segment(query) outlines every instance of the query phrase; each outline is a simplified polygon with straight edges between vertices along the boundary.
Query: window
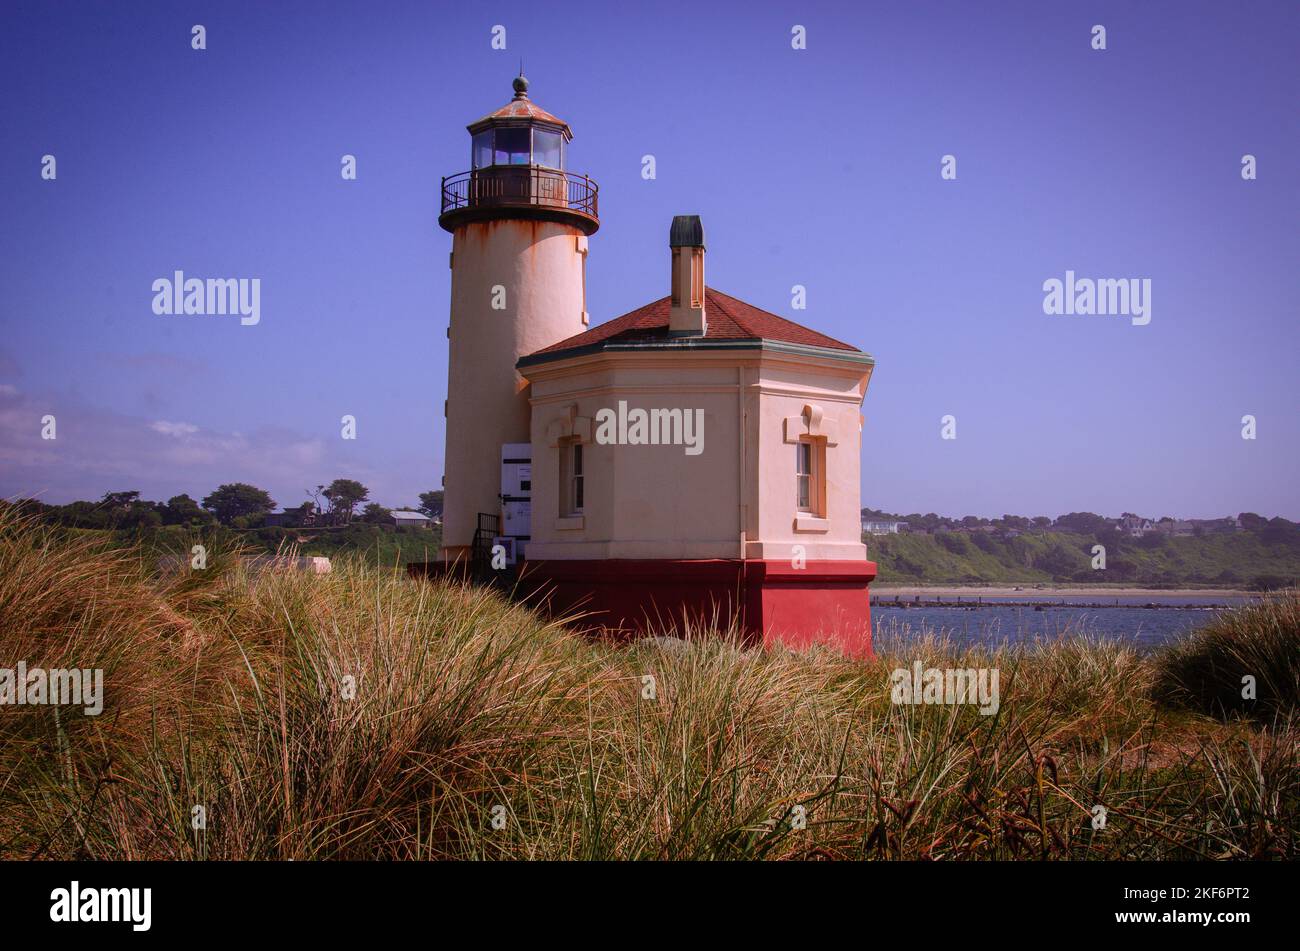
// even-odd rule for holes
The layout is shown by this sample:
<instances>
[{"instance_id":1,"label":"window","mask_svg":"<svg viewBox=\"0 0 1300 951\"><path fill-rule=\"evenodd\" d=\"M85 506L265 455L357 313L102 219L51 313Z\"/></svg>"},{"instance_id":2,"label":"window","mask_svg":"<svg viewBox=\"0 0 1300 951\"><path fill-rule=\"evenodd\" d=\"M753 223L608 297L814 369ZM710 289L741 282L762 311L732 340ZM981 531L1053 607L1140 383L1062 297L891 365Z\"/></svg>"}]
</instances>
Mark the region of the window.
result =
<instances>
[{"instance_id":1,"label":"window","mask_svg":"<svg viewBox=\"0 0 1300 951\"><path fill-rule=\"evenodd\" d=\"M671 267L671 306L676 307L680 306L681 294L680 253L680 248L673 247L671 253L672 260Z\"/></svg>"},{"instance_id":2,"label":"window","mask_svg":"<svg viewBox=\"0 0 1300 951\"><path fill-rule=\"evenodd\" d=\"M530 128L526 127L504 127L495 129L494 165L528 165L530 160Z\"/></svg>"},{"instance_id":3,"label":"window","mask_svg":"<svg viewBox=\"0 0 1300 951\"><path fill-rule=\"evenodd\" d=\"M505 126L486 129L472 136L472 168L479 169L495 165L525 165L534 164L555 169L564 169L564 144L562 133L526 126Z\"/></svg>"},{"instance_id":4,"label":"window","mask_svg":"<svg viewBox=\"0 0 1300 951\"><path fill-rule=\"evenodd\" d=\"M584 473L583 444L575 441L568 441L561 444L560 451L561 470L560 475L560 495L561 499L560 512L561 517L581 515L584 510Z\"/></svg>"},{"instance_id":5,"label":"window","mask_svg":"<svg viewBox=\"0 0 1300 951\"><path fill-rule=\"evenodd\" d=\"M583 447L581 443L574 443L572 447L573 455L573 462L572 495L573 503L572 508L575 513L581 513L584 509L584 495L583 454Z\"/></svg>"},{"instance_id":6,"label":"window","mask_svg":"<svg viewBox=\"0 0 1300 951\"><path fill-rule=\"evenodd\" d=\"M492 132L490 129L472 136L472 168L477 169L486 167L491 165L493 159Z\"/></svg>"},{"instance_id":7,"label":"window","mask_svg":"<svg viewBox=\"0 0 1300 951\"><path fill-rule=\"evenodd\" d=\"M810 441L804 440L796 444L797 510L803 512L814 512L815 497L814 464L814 447Z\"/></svg>"},{"instance_id":8,"label":"window","mask_svg":"<svg viewBox=\"0 0 1300 951\"><path fill-rule=\"evenodd\" d=\"M534 164L557 169L562 168L561 153L561 137L560 133L537 129L533 129L533 160Z\"/></svg>"},{"instance_id":9,"label":"window","mask_svg":"<svg viewBox=\"0 0 1300 951\"><path fill-rule=\"evenodd\" d=\"M825 440L818 438L804 438L796 444L796 507L798 512L818 518L825 518Z\"/></svg>"}]
</instances>

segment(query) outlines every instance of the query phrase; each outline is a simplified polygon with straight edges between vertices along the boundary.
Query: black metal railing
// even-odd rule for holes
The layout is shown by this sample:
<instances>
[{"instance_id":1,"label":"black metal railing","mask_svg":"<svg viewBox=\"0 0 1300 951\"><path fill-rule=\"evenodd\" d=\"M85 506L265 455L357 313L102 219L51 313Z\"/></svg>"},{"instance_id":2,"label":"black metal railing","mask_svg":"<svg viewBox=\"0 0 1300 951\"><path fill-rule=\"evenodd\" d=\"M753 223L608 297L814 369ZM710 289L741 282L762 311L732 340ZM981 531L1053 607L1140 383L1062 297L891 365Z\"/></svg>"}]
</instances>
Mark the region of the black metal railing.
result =
<instances>
[{"instance_id":1,"label":"black metal railing","mask_svg":"<svg viewBox=\"0 0 1300 951\"><path fill-rule=\"evenodd\" d=\"M491 166L442 178L441 214L468 208L526 206L552 207L578 212L597 219L598 186L588 176L535 166Z\"/></svg>"},{"instance_id":2,"label":"black metal railing","mask_svg":"<svg viewBox=\"0 0 1300 951\"><path fill-rule=\"evenodd\" d=\"M491 553L494 538L500 535L500 516L486 513L478 513L475 532L471 542L471 574L476 581L485 581L492 576Z\"/></svg>"}]
</instances>

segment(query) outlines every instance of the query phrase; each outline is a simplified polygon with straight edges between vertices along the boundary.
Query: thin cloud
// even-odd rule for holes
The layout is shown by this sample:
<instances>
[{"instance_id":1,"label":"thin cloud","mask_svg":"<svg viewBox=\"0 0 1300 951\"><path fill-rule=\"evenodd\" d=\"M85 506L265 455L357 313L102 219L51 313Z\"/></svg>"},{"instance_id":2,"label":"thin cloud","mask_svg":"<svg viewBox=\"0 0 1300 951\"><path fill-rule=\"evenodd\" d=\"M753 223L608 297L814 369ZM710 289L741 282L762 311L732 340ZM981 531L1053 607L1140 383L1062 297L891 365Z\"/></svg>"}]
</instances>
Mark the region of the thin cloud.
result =
<instances>
[{"instance_id":1,"label":"thin cloud","mask_svg":"<svg viewBox=\"0 0 1300 951\"><path fill-rule=\"evenodd\" d=\"M151 423L149 427L156 432L180 438L200 432L198 427L189 423L159 420Z\"/></svg>"},{"instance_id":2,"label":"thin cloud","mask_svg":"<svg viewBox=\"0 0 1300 951\"><path fill-rule=\"evenodd\" d=\"M199 498L223 482L246 481L268 490L279 504L293 505L305 498L305 487L340 477L356 478L369 486L377 497L384 487L383 473L344 457L344 448L329 440L278 427L263 427L249 433L213 431L185 421L147 420L59 398L31 395L8 383L0 387L0 498L33 497L52 503L98 498L108 491L137 489L147 498L163 500L184 491ZM43 417L55 416L55 439L42 439Z\"/></svg>"}]
</instances>

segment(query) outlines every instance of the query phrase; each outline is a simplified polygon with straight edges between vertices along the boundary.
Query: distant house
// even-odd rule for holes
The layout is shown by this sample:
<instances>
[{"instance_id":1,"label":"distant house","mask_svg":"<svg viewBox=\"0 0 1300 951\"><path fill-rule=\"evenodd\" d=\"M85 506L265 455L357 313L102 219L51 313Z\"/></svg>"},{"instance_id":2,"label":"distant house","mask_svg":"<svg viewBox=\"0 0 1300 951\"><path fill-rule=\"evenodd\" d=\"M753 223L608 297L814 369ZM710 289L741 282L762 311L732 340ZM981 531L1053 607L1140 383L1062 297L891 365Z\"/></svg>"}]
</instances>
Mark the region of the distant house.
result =
<instances>
[{"instance_id":1,"label":"distant house","mask_svg":"<svg viewBox=\"0 0 1300 951\"><path fill-rule=\"evenodd\" d=\"M1196 534L1228 534L1242 531L1240 520L1234 516L1216 519L1165 519L1158 522L1142 521L1140 531L1134 530L1128 533L1138 536L1154 533L1177 537L1184 537Z\"/></svg>"},{"instance_id":2,"label":"distant house","mask_svg":"<svg viewBox=\"0 0 1300 951\"><path fill-rule=\"evenodd\" d=\"M269 513L264 516L263 525L269 527L299 527L314 524L316 520L315 512L300 508L287 509L277 513Z\"/></svg>"},{"instance_id":3,"label":"distant house","mask_svg":"<svg viewBox=\"0 0 1300 951\"><path fill-rule=\"evenodd\" d=\"M1118 527L1122 532L1132 537L1142 537L1157 530L1156 524L1147 519L1138 516L1128 515L1119 520Z\"/></svg>"},{"instance_id":4,"label":"distant house","mask_svg":"<svg viewBox=\"0 0 1300 951\"><path fill-rule=\"evenodd\" d=\"M875 535L896 534L907 530L908 523L903 521L889 520L879 520L862 518L862 532Z\"/></svg>"},{"instance_id":5,"label":"distant house","mask_svg":"<svg viewBox=\"0 0 1300 951\"><path fill-rule=\"evenodd\" d=\"M423 513L403 510L396 510L391 513L393 524L397 527L429 528L433 521Z\"/></svg>"},{"instance_id":6,"label":"distant house","mask_svg":"<svg viewBox=\"0 0 1300 951\"><path fill-rule=\"evenodd\" d=\"M1222 534L1233 533L1241 531L1240 519L1234 517L1214 519L1189 519L1194 531L1199 530L1206 534Z\"/></svg>"}]
</instances>

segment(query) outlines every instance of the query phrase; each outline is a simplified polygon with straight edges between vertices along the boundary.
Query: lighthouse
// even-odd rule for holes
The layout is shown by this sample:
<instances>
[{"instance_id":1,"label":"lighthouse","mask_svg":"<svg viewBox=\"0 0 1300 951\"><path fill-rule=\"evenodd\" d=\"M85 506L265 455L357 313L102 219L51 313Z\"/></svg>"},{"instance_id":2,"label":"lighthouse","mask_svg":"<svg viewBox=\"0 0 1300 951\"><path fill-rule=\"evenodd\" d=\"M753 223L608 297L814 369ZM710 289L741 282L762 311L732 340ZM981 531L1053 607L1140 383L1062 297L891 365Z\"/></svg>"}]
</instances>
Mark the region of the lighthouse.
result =
<instances>
[{"instance_id":1,"label":"lighthouse","mask_svg":"<svg viewBox=\"0 0 1300 951\"><path fill-rule=\"evenodd\" d=\"M512 590L539 606L611 634L662 633L681 625L736 625L756 643L831 644L858 656L872 651L868 586L877 572L862 540L860 523L861 409L875 360L856 347L725 293L706 281L704 222L699 214L673 215L660 265L663 297L590 327L585 296L588 241L599 225L595 183L567 169L571 129L529 99L527 80L519 76L510 103L470 125L470 170L443 179L440 225L453 235L442 559L421 569L432 575L467 572L476 580L512 578Z\"/></svg>"},{"instance_id":2,"label":"lighthouse","mask_svg":"<svg viewBox=\"0 0 1300 951\"><path fill-rule=\"evenodd\" d=\"M513 80L514 97L502 107L469 125L471 169L442 179L440 226L452 234L449 363L444 480L443 559L455 560L483 553L506 528L501 523L513 513L516 523L508 533L526 540L528 520L530 413L527 382L515 367L520 358L585 331L588 323L585 294L588 239L598 229L597 186L587 176L572 174L566 167L572 133L567 123L530 101L528 80L521 75ZM512 473L513 485L502 485L505 471Z\"/></svg>"}]
</instances>

